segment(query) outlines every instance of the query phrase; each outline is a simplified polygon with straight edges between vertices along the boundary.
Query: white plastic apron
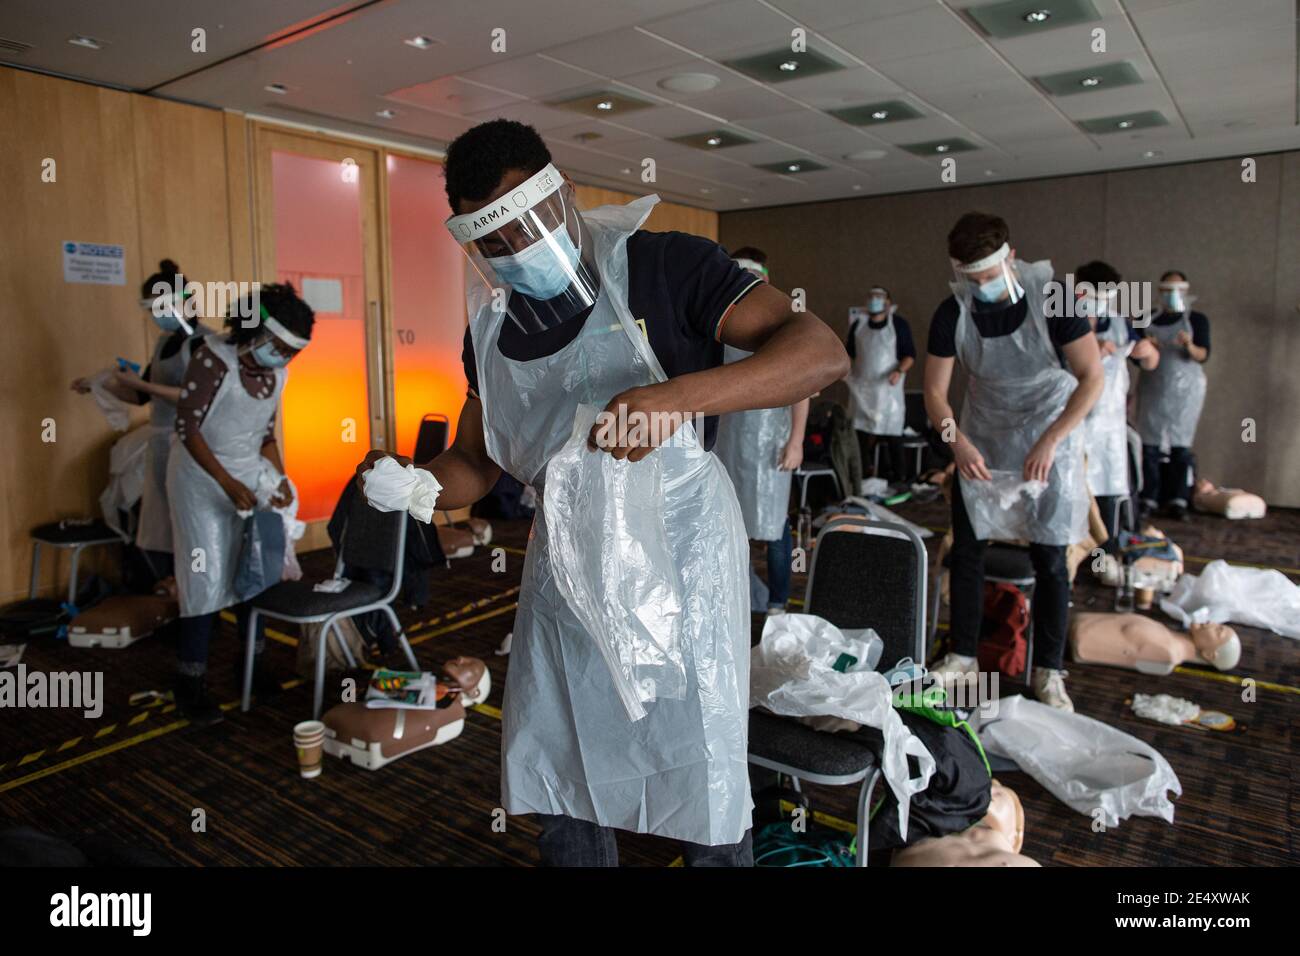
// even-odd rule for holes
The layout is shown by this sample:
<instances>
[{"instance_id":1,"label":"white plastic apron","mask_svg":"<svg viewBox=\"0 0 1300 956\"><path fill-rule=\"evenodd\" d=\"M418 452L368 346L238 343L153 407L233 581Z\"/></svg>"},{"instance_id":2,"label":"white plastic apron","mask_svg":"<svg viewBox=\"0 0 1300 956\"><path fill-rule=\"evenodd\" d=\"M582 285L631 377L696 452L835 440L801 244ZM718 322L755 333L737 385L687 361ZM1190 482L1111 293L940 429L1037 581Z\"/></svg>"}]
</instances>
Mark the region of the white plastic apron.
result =
<instances>
[{"instance_id":1,"label":"white plastic apron","mask_svg":"<svg viewBox=\"0 0 1300 956\"><path fill-rule=\"evenodd\" d=\"M888 382L889 376L897 367L897 335L893 319L894 307L891 306L883 328L872 328L868 319L859 320L854 331L855 353L850 373L846 380L850 392L852 417L855 429L874 435L902 435L905 419L904 377L893 386Z\"/></svg>"},{"instance_id":2,"label":"white plastic apron","mask_svg":"<svg viewBox=\"0 0 1300 956\"><path fill-rule=\"evenodd\" d=\"M1086 466L1089 489L1094 496L1127 496L1129 492L1127 402L1130 379L1127 364L1132 349L1127 322L1123 318L1111 317L1107 331L1097 333L1099 342L1109 340L1116 344L1116 352L1101 357L1104 376L1103 391L1084 421Z\"/></svg>"},{"instance_id":3,"label":"white plastic apron","mask_svg":"<svg viewBox=\"0 0 1300 956\"><path fill-rule=\"evenodd\" d=\"M987 338L980 335L972 317L970 283L950 284L960 308L956 331L956 355L970 376L960 426L992 471L1022 473L1025 459L1047 426L1061 414L1078 381L1059 363L1048 332L1044 309L1046 284L1052 279L1051 262L1014 262L1028 308L1024 322L1010 335ZM999 524L1015 538L1038 544L1065 545L1081 540L1086 531L1089 505L1084 473L1081 429L1075 429L1058 445L1045 490L1034 500L1021 495L1012 514L1002 515ZM984 540L994 537L991 522L984 517L1001 510L994 482L962 479L959 483L975 537Z\"/></svg>"},{"instance_id":4,"label":"white plastic apron","mask_svg":"<svg viewBox=\"0 0 1300 956\"><path fill-rule=\"evenodd\" d=\"M503 708L503 800L506 812L560 814L608 826L712 845L737 843L749 827L752 807L747 772L748 671L750 630L747 584L748 546L739 505L720 460L701 449L689 422L671 447L661 447L665 526L681 587L687 690L684 700L660 699L646 704L647 716L631 722L599 651L555 586L545 520L535 519L526 556ZM506 313L493 310L489 291L478 281L467 292L488 453L507 473L540 487L547 462L569 437L578 403L603 407L621 390L665 380L664 372L628 310L626 239L648 216L658 198L651 196L620 207L605 207L585 213L603 289L578 338L553 355L522 363L504 358L496 344Z\"/></svg>"},{"instance_id":5,"label":"white plastic apron","mask_svg":"<svg viewBox=\"0 0 1300 956\"><path fill-rule=\"evenodd\" d=\"M1160 344L1160 362L1154 370L1143 370L1139 378L1137 427L1144 445L1156 446L1165 451L1173 447L1192 447L1206 392L1206 377L1202 365L1189 357L1185 349L1175 344L1176 335L1184 331L1191 335L1190 304L1179 321L1162 326L1152 322L1145 331Z\"/></svg>"},{"instance_id":6,"label":"white plastic apron","mask_svg":"<svg viewBox=\"0 0 1300 956\"><path fill-rule=\"evenodd\" d=\"M788 516L792 473L778 468L780 455L790 437L792 425L791 408L786 407L749 410L722 415L719 420L714 450L728 472L740 504L748 537L760 541L772 541L781 539ZM726 346L723 361L730 363L749 357L752 353Z\"/></svg>"},{"instance_id":7,"label":"white plastic apron","mask_svg":"<svg viewBox=\"0 0 1300 956\"><path fill-rule=\"evenodd\" d=\"M236 604L233 582L244 525L228 495L178 440L168 458L167 491L171 514L176 577L181 617L198 616ZM228 368L201 425L201 434L218 461L234 478L252 490L257 490L263 439L276 408L288 373L284 368L275 369L275 385L270 397L260 399L248 394L240 379L238 355L235 347L211 335L205 344ZM196 569L195 549L201 549L202 570Z\"/></svg>"},{"instance_id":8,"label":"white plastic apron","mask_svg":"<svg viewBox=\"0 0 1300 956\"><path fill-rule=\"evenodd\" d=\"M150 397L150 422L138 526L134 543L144 550L172 553L171 521L166 490L167 466L171 444L174 440L176 407L175 403L155 395ZM158 339L150 364L150 381L158 385L182 387L184 374L194 350L204 339L193 337L185 339L175 354L164 359L161 352L173 333L165 332ZM205 336L208 331L200 327L196 331L198 336Z\"/></svg>"}]
</instances>

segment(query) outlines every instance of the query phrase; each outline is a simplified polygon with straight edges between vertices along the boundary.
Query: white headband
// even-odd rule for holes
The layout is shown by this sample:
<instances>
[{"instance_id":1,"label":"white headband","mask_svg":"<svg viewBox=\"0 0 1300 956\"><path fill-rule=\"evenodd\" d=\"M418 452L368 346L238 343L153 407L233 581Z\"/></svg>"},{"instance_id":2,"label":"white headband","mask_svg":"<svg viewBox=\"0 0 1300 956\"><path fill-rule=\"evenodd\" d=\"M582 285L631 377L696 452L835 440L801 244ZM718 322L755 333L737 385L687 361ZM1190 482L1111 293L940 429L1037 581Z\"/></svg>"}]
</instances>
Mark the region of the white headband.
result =
<instances>
[{"instance_id":1,"label":"white headband","mask_svg":"<svg viewBox=\"0 0 1300 956\"><path fill-rule=\"evenodd\" d=\"M763 265L755 260L741 257L732 260L741 268L759 273L766 276L768 269Z\"/></svg>"},{"instance_id":2,"label":"white headband","mask_svg":"<svg viewBox=\"0 0 1300 956\"><path fill-rule=\"evenodd\" d=\"M309 344L309 340L292 333L274 318L268 314L262 321L263 326L284 343L300 351Z\"/></svg>"},{"instance_id":3,"label":"white headband","mask_svg":"<svg viewBox=\"0 0 1300 956\"><path fill-rule=\"evenodd\" d=\"M562 176L553 164L547 164L544 168L507 195L499 198L472 213L451 216L446 221L446 227L458 242L479 240L504 225L517 219L539 202L558 190L563 182Z\"/></svg>"},{"instance_id":4,"label":"white headband","mask_svg":"<svg viewBox=\"0 0 1300 956\"><path fill-rule=\"evenodd\" d=\"M1003 262L1009 254L1010 250L1008 243L1004 242L998 250L983 258L970 263L962 264L953 259L953 264L958 271L969 274L982 271Z\"/></svg>"}]
</instances>

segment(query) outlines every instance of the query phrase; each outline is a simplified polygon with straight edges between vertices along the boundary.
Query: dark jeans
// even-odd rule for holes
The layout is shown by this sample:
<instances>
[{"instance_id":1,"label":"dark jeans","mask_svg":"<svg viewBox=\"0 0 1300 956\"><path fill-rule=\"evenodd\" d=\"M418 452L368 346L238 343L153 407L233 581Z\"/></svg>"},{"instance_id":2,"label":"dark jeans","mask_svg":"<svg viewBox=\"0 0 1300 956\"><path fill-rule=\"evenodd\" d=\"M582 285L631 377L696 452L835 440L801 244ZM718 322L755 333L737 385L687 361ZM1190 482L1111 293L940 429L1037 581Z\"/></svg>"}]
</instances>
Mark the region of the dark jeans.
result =
<instances>
[{"instance_id":1,"label":"dark jeans","mask_svg":"<svg viewBox=\"0 0 1300 956\"><path fill-rule=\"evenodd\" d=\"M542 827L539 845L542 866L557 867L618 867L616 830L566 816L537 814L537 819ZM747 831L741 842L733 845L710 846L681 842L685 865L692 867L753 867L752 831Z\"/></svg>"},{"instance_id":2,"label":"dark jeans","mask_svg":"<svg viewBox=\"0 0 1300 956\"><path fill-rule=\"evenodd\" d=\"M857 433L864 475L873 459L873 450L879 443L884 445L880 458L880 470L878 474L873 471L873 476L880 477L892 482L903 481L907 476L902 436L885 436L875 435L859 430ZM857 490L853 488L852 493L856 494Z\"/></svg>"},{"instance_id":3,"label":"dark jeans","mask_svg":"<svg viewBox=\"0 0 1300 956\"><path fill-rule=\"evenodd\" d=\"M789 599L793 542L788 518L783 527L782 534L779 539L767 542L767 583L769 591L769 607L774 606L785 607Z\"/></svg>"},{"instance_id":4,"label":"dark jeans","mask_svg":"<svg viewBox=\"0 0 1300 956\"><path fill-rule=\"evenodd\" d=\"M206 672L211 640L218 621L219 611L201 615L181 618L177 648L178 669L183 673L194 675ZM247 603L235 605L236 627L240 650L242 656L249 615L249 607ZM258 632L255 644L256 653L261 653L264 643L260 618Z\"/></svg>"},{"instance_id":5,"label":"dark jeans","mask_svg":"<svg viewBox=\"0 0 1300 956\"><path fill-rule=\"evenodd\" d=\"M1141 497L1148 510L1163 505L1189 506L1193 481L1194 459L1191 449L1186 447L1171 447L1167 463L1158 446L1144 444L1142 448L1143 486Z\"/></svg>"},{"instance_id":6,"label":"dark jeans","mask_svg":"<svg viewBox=\"0 0 1300 956\"><path fill-rule=\"evenodd\" d=\"M952 523L954 539L950 556L950 629L955 653L975 657L978 648L984 605L984 558L987 542L975 538L960 489L960 478L955 473L952 489ZM1034 652L1034 667L1061 668L1067 635L1070 588L1065 546L1030 543L1029 556L1035 572L1035 586L1032 601Z\"/></svg>"},{"instance_id":7,"label":"dark jeans","mask_svg":"<svg viewBox=\"0 0 1300 956\"><path fill-rule=\"evenodd\" d=\"M1103 551L1113 554L1118 552L1118 532L1125 529L1119 528L1118 521L1119 502L1124 499L1120 496L1095 496L1101 520L1109 535L1108 539L1102 546Z\"/></svg>"}]
</instances>

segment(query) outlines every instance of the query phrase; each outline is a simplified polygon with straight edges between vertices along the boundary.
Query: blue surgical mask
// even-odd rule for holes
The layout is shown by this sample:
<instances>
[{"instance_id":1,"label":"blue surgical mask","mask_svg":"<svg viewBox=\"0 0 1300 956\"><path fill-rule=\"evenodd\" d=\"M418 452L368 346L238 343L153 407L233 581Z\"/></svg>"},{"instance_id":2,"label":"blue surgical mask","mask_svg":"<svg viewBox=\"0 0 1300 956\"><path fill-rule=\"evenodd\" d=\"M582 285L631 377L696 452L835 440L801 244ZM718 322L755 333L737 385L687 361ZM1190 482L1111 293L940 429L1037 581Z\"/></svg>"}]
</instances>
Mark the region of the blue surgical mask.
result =
<instances>
[{"instance_id":1,"label":"blue surgical mask","mask_svg":"<svg viewBox=\"0 0 1300 956\"><path fill-rule=\"evenodd\" d=\"M1007 294L1007 283L1005 275L1000 275L983 283L978 284L972 283L974 296L981 301L987 303L994 303L999 301Z\"/></svg>"},{"instance_id":2,"label":"blue surgical mask","mask_svg":"<svg viewBox=\"0 0 1300 956\"><path fill-rule=\"evenodd\" d=\"M886 307L886 299L882 296L874 296L869 297L867 306L869 313L874 315L883 312Z\"/></svg>"},{"instance_id":3,"label":"blue surgical mask","mask_svg":"<svg viewBox=\"0 0 1300 956\"><path fill-rule=\"evenodd\" d=\"M561 224L551 235L551 241L541 240L512 255L493 257L486 260L500 279L508 284L516 291L535 300L544 301L557 297L569 287L579 256L565 225Z\"/></svg>"},{"instance_id":4,"label":"blue surgical mask","mask_svg":"<svg viewBox=\"0 0 1300 956\"><path fill-rule=\"evenodd\" d=\"M283 354L277 350L275 342L270 339L252 348L251 353L255 361L261 366L267 368L277 368L287 365L291 357Z\"/></svg>"},{"instance_id":5,"label":"blue surgical mask","mask_svg":"<svg viewBox=\"0 0 1300 956\"><path fill-rule=\"evenodd\" d=\"M168 312L160 316L151 312L151 314L156 324L165 332L173 332L181 328L181 323L179 317L173 312Z\"/></svg>"},{"instance_id":6,"label":"blue surgical mask","mask_svg":"<svg viewBox=\"0 0 1300 956\"><path fill-rule=\"evenodd\" d=\"M1162 292L1162 300L1167 311L1174 313L1180 313L1184 311L1185 305L1183 294L1180 290L1166 290Z\"/></svg>"}]
</instances>

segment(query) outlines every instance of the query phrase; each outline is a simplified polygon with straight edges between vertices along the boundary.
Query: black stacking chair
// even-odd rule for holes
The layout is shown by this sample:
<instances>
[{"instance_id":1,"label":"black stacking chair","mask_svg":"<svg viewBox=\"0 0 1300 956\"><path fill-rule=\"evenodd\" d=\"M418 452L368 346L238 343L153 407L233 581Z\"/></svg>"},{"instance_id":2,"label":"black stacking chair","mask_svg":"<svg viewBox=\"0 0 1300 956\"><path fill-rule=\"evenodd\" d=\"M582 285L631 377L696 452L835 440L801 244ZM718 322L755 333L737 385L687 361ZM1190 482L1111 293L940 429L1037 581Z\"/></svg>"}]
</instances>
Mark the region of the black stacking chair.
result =
<instances>
[{"instance_id":1,"label":"black stacking chair","mask_svg":"<svg viewBox=\"0 0 1300 956\"><path fill-rule=\"evenodd\" d=\"M846 515L830 520L818 534L805 594L805 612L822 617L843 630L874 629L885 645L877 669L888 670L904 657L924 661L926 592L926 550L919 536L902 524ZM867 865L869 805L881 772L875 751L862 741L849 735L821 732L791 718L751 708L749 728L749 763L790 776L797 791L800 780L827 785L860 785L857 813L857 865Z\"/></svg>"},{"instance_id":2,"label":"black stacking chair","mask_svg":"<svg viewBox=\"0 0 1300 956\"><path fill-rule=\"evenodd\" d=\"M430 413L423 416L417 433L416 442L412 457L416 464L426 463L446 451L449 433L449 419L445 414Z\"/></svg>"},{"instance_id":3,"label":"black stacking chair","mask_svg":"<svg viewBox=\"0 0 1300 956\"><path fill-rule=\"evenodd\" d=\"M39 589L42 551L43 546L70 551L70 575L67 601L74 606L77 594L79 560L82 551L88 548L102 545L127 543L123 537L101 520L95 519L87 521L65 520L42 525L32 530L33 551L30 577L29 598L35 598Z\"/></svg>"},{"instance_id":4,"label":"black stacking chair","mask_svg":"<svg viewBox=\"0 0 1300 956\"><path fill-rule=\"evenodd\" d=\"M312 580L282 581L251 599L246 642L245 668L241 709L246 712L250 708L255 639L259 616L266 616L301 624L322 623L317 649L313 710L313 718L319 718L322 711L327 641L333 634L349 664L356 664L345 642L334 626L339 620L379 610L389 617L412 670L420 669L410 644L391 605L401 589L407 521L406 512L379 512L369 505L364 495L355 493L350 504L335 571L335 578L341 577L344 565L391 574L391 584L386 591L378 584L354 581L339 593L316 592Z\"/></svg>"}]
</instances>

